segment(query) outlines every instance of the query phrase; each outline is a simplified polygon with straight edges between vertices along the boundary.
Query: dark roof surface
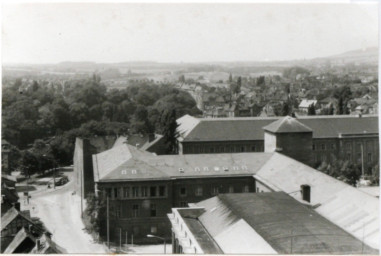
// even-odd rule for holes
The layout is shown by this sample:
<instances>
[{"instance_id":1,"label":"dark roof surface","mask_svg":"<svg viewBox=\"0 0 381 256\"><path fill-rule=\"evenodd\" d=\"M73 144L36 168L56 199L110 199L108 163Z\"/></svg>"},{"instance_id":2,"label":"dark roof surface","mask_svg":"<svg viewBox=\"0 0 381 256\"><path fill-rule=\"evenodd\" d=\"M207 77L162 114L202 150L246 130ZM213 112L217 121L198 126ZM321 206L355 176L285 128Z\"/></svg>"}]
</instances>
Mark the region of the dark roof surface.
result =
<instances>
[{"instance_id":1,"label":"dark roof surface","mask_svg":"<svg viewBox=\"0 0 381 256\"><path fill-rule=\"evenodd\" d=\"M222 254L223 252L216 242L214 240L203 226L201 222L196 218L198 217L192 217L188 215L187 216L187 212L194 210L192 209L179 209L178 211L179 213L182 217L187 226L192 233L205 254ZM186 215L182 214L183 211Z\"/></svg>"},{"instance_id":2,"label":"dark roof surface","mask_svg":"<svg viewBox=\"0 0 381 256\"><path fill-rule=\"evenodd\" d=\"M215 201L209 199L196 204L200 207L205 207L206 211L200 218L203 225L211 234L218 232L219 226L215 224L223 213L230 212L229 217L231 223L235 222L239 219L243 219L280 254L378 254L378 251L369 247L345 231L329 221L311 209L295 200L290 196L283 192L274 192L270 193L250 193L222 194L218 196L218 206ZM229 222L228 219L223 222Z\"/></svg>"},{"instance_id":3,"label":"dark roof surface","mask_svg":"<svg viewBox=\"0 0 381 256\"><path fill-rule=\"evenodd\" d=\"M262 128L266 131L269 131L273 133L297 133L312 132L312 130L308 127L300 122L296 119L289 116L285 117L277 120Z\"/></svg>"},{"instance_id":4,"label":"dark roof surface","mask_svg":"<svg viewBox=\"0 0 381 256\"><path fill-rule=\"evenodd\" d=\"M30 240L31 242L32 243L28 243L26 247L21 250L25 253L26 253L30 252L33 248L36 240L29 232L27 232L25 228L23 228L19 230L19 231L16 235L12 241L7 247L4 252L4 254L11 254L15 252L22 244L26 239Z\"/></svg>"},{"instance_id":5,"label":"dark roof surface","mask_svg":"<svg viewBox=\"0 0 381 256\"><path fill-rule=\"evenodd\" d=\"M255 140L264 140L264 132L263 128L273 122L278 120L280 118L278 117L267 118L252 117L248 118L230 118L198 119L199 121L186 135L183 139L184 142L197 141L239 141L244 140L248 141ZM367 116L359 117L346 115L348 116L312 116L298 117L297 120L301 123L312 129L313 133L313 138L329 138L338 137L340 133L343 134L358 134L366 132L369 133L378 133L378 116Z\"/></svg>"}]
</instances>

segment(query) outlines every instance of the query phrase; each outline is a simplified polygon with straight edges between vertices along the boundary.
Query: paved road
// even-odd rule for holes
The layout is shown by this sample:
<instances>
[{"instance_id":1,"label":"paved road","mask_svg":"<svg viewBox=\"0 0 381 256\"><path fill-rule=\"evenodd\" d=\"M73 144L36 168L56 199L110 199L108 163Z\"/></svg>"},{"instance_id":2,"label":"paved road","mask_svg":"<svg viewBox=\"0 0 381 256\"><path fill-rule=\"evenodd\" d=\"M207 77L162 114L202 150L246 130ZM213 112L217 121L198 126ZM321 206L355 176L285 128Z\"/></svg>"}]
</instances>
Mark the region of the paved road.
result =
<instances>
[{"instance_id":1,"label":"paved road","mask_svg":"<svg viewBox=\"0 0 381 256\"><path fill-rule=\"evenodd\" d=\"M74 184L70 176L69 178L71 181L63 187L57 187L56 191L50 190L38 193L32 196L29 207L32 216L38 217L42 220L49 231L53 233L53 240L59 245L67 250L67 253L107 253L106 248L102 245L93 243L91 236L84 231L84 225L80 217L80 198L72 193L74 189Z\"/></svg>"}]
</instances>

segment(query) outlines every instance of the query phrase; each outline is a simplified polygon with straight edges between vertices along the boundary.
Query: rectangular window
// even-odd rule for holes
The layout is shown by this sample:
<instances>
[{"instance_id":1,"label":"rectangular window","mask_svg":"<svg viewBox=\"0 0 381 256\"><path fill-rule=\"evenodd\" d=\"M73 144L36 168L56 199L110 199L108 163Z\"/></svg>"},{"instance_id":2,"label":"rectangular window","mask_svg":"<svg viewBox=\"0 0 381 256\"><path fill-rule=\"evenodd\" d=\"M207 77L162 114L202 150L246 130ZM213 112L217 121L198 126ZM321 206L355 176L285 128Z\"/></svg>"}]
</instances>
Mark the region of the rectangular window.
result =
<instances>
[{"instance_id":1,"label":"rectangular window","mask_svg":"<svg viewBox=\"0 0 381 256\"><path fill-rule=\"evenodd\" d=\"M196 189L195 195L198 196L202 196L203 192L203 188L200 186L199 185Z\"/></svg>"},{"instance_id":2,"label":"rectangular window","mask_svg":"<svg viewBox=\"0 0 381 256\"><path fill-rule=\"evenodd\" d=\"M315 144L312 145L312 150L315 150Z\"/></svg>"},{"instance_id":3,"label":"rectangular window","mask_svg":"<svg viewBox=\"0 0 381 256\"><path fill-rule=\"evenodd\" d=\"M233 186L229 186L229 193L234 193L234 187Z\"/></svg>"},{"instance_id":4,"label":"rectangular window","mask_svg":"<svg viewBox=\"0 0 381 256\"><path fill-rule=\"evenodd\" d=\"M139 187L132 187L132 197L137 198L135 197L139 197Z\"/></svg>"},{"instance_id":5,"label":"rectangular window","mask_svg":"<svg viewBox=\"0 0 381 256\"><path fill-rule=\"evenodd\" d=\"M151 226L151 234L156 234L157 232L157 227L155 226Z\"/></svg>"},{"instance_id":6,"label":"rectangular window","mask_svg":"<svg viewBox=\"0 0 381 256\"><path fill-rule=\"evenodd\" d=\"M134 218L138 217L139 213L139 205L134 204L132 210L133 208L132 217Z\"/></svg>"},{"instance_id":7,"label":"rectangular window","mask_svg":"<svg viewBox=\"0 0 381 256\"><path fill-rule=\"evenodd\" d=\"M256 146L255 145L251 147L251 151L255 152L256 150Z\"/></svg>"},{"instance_id":8,"label":"rectangular window","mask_svg":"<svg viewBox=\"0 0 381 256\"><path fill-rule=\"evenodd\" d=\"M248 193L249 191L249 186L247 185L246 184L243 188L243 193Z\"/></svg>"},{"instance_id":9,"label":"rectangular window","mask_svg":"<svg viewBox=\"0 0 381 256\"><path fill-rule=\"evenodd\" d=\"M211 193L213 196L220 194L219 193L219 188L217 187L213 187Z\"/></svg>"},{"instance_id":10,"label":"rectangular window","mask_svg":"<svg viewBox=\"0 0 381 256\"><path fill-rule=\"evenodd\" d=\"M156 205L155 204L151 204L150 209L150 216L152 217L156 217L157 212L156 211Z\"/></svg>"},{"instance_id":11,"label":"rectangular window","mask_svg":"<svg viewBox=\"0 0 381 256\"><path fill-rule=\"evenodd\" d=\"M372 153L368 153L368 162L372 162Z\"/></svg>"},{"instance_id":12,"label":"rectangular window","mask_svg":"<svg viewBox=\"0 0 381 256\"><path fill-rule=\"evenodd\" d=\"M151 186L150 189L150 196L152 197L156 197L157 193L156 192L156 188L157 190L156 186Z\"/></svg>"},{"instance_id":13,"label":"rectangular window","mask_svg":"<svg viewBox=\"0 0 381 256\"><path fill-rule=\"evenodd\" d=\"M143 197L147 197L148 195L148 188L146 187L141 187L141 196Z\"/></svg>"},{"instance_id":14,"label":"rectangular window","mask_svg":"<svg viewBox=\"0 0 381 256\"><path fill-rule=\"evenodd\" d=\"M124 198L129 198L130 196L130 194L129 187L124 187Z\"/></svg>"},{"instance_id":15,"label":"rectangular window","mask_svg":"<svg viewBox=\"0 0 381 256\"><path fill-rule=\"evenodd\" d=\"M164 186L159 186L159 195L160 197L164 197L166 194L166 187Z\"/></svg>"},{"instance_id":16,"label":"rectangular window","mask_svg":"<svg viewBox=\"0 0 381 256\"><path fill-rule=\"evenodd\" d=\"M111 198L111 188L106 188L106 192L105 196Z\"/></svg>"},{"instance_id":17,"label":"rectangular window","mask_svg":"<svg viewBox=\"0 0 381 256\"><path fill-rule=\"evenodd\" d=\"M335 148L335 144L331 144L331 149L334 150Z\"/></svg>"},{"instance_id":18,"label":"rectangular window","mask_svg":"<svg viewBox=\"0 0 381 256\"><path fill-rule=\"evenodd\" d=\"M239 151L244 152L245 152L245 147L243 146L241 146L241 150Z\"/></svg>"},{"instance_id":19,"label":"rectangular window","mask_svg":"<svg viewBox=\"0 0 381 256\"><path fill-rule=\"evenodd\" d=\"M121 205L117 205L116 208L116 216L117 218L121 218L122 216L122 206Z\"/></svg>"},{"instance_id":20,"label":"rectangular window","mask_svg":"<svg viewBox=\"0 0 381 256\"><path fill-rule=\"evenodd\" d=\"M186 194L186 189L187 188L184 187L180 188L180 194L181 196L185 196Z\"/></svg>"},{"instance_id":21,"label":"rectangular window","mask_svg":"<svg viewBox=\"0 0 381 256\"><path fill-rule=\"evenodd\" d=\"M116 199L118 198L118 188L113 188L114 194L113 193L113 198Z\"/></svg>"},{"instance_id":22,"label":"rectangular window","mask_svg":"<svg viewBox=\"0 0 381 256\"><path fill-rule=\"evenodd\" d=\"M325 144L321 144L321 149L324 150L325 150Z\"/></svg>"},{"instance_id":23,"label":"rectangular window","mask_svg":"<svg viewBox=\"0 0 381 256\"><path fill-rule=\"evenodd\" d=\"M214 148L212 146L210 149L210 153L214 153Z\"/></svg>"}]
</instances>

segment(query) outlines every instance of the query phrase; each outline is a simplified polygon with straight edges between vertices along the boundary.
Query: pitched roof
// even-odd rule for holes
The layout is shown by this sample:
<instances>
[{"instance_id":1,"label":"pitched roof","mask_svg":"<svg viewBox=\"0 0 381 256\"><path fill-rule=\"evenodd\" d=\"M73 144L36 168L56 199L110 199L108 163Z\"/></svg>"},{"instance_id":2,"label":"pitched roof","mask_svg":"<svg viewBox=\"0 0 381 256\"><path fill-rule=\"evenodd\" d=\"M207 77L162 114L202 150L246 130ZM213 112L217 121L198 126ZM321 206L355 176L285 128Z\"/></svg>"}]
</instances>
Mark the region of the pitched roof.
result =
<instances>
[{"instance_id":1,"label":"pitched roof","mask_svg":"<svg viewBox=\"0 0 381 256\"><path fill-rule=\"evenodd\" d=\"M14 253L25 240L28 239L34 244L35 244L36 240L29 232L27 232L25 228L23 228L19 230L19 231L16 235L12 241L7 247L3 253L6 254L10 254ZM24 248L25 251L22 251L22 253L27 253L31 251L33 249L34 245L32 246L29 245L30 248Z\"/></svg>"},{"instance_id":2,"label":"pitched roof","mask_svg":"<svg viewBox=\"0 0 381 256\"><path fill-rule=\"evenodd\" d=\"M33 221L29 218L21 213L13 207L7 211L1 218L1 231L5 229L17 216L20 216L28 221L33 224Z\"/></svg>"},{"instance_id":3,"label":"pitched roof","mask_svg":"<svg viewBox=\"0 0 381 256\"><path fill-rule=\"evenodd\" d=\"M367 194L347 184L284 155L276 153L261 168L253 177L271 187L275 188L276 191L283 191L298 200L303 202L300 191L302 185L310 185L311 204L317 212L329 220L342 228L368 245L374 248L379 248L379 201L377 198Z\"/></svg>"},{"instance_id":4,"label":"pitched roof","mask_svg":"<svg viewBox=\"0 0 381 256\"><path fill-rule=\"evenodd\" d=\"M317 102L317 100L311 100L303 99L299 105L300 108L308 108L309 106L314 104L314 106Z\"/></svg>"},{"instance_id":5,"label":"pitched roof","mask_svg":"<svg viewBox=\"0 0 381 256\"><path fill-rule=\"evenodd\" d=\"M216 197L197 203L196 207L205 207L205 212L198 217L201 223L225 253L271 253L271 249L282 254L343 254L378 253L378 251L363 245L362 241L355 238L311 209L308 208L283 192L274 192L272 193L250 193L222 194ZM257 242L245 243L245 236L252 236ZM262 240L254 236L259 235ZM247 251L242 251L244 247Z\"/></svg>"},{"instance_id":6,"label":"pitched roof","mask_svg":"<svg viewBox=\"0 0 381 256\"><path fill-rule=\"evenodd\" d=\"M262 128L266 131L269 131L273 133L295 133L312 132L312 130L308 127L295 119L289 116L285 116L284 118L279 119L276 121Z\"/></svg>"},{"instance_id":7,"label":"pitched roof","mask_svg":"<svg viewBox=\"0 0 381 256\"><path fill-rule=\"evenodd\" d=\"M252 117L230 118L197 118L187 115L177 120L179 125L178 129L180 136L179 141L189 142L192 141L241 141L264 140L264 132L263 127L281 118L279 117ZM312 129L313 133L313 138L336 138L343 134L351 134L378 133L378 116L370 115L364 115L360 118L352 115L343 115L341 116L308 116L298 117L297 120L301 123Z\"/></svg>"},{"instance_id":8,"label":"pitched roof","mask_svg":"<svg viewBox=\"0 0 381 256\"><path fill-rule=\"evenodd\" d=\"M179 178L226 176L250 176L256 173L263 164L270 158L273 153L263 153L213 154L212 158L208 155L199 154L191 155L155 155L145 151L140 150L130 145L124 144L99 154L93 155L94 177L95 181L107 182L111 181L132 180L162 179Z\"/></svg>"}]
</instances>

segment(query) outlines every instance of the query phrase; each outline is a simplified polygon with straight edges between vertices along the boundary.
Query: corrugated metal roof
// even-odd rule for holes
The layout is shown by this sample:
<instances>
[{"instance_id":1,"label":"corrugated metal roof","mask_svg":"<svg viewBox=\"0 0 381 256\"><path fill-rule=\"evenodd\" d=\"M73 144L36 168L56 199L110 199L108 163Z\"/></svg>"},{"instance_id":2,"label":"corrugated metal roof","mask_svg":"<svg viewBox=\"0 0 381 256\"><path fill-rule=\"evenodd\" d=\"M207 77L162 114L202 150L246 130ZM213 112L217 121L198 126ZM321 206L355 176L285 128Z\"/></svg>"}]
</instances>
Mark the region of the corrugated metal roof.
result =
<instances>
[{"instance_id":1,"label":"corrugated metal roof","mask_svg":"<svg viewBox=\"0 0 381 256\"><path fill-rule=\"evenodd\" d=\"M347 184L314 169L282 154L276 153L261 168L254 177L259 177L261 181L276 187L289 194L296 199L303 202L301 192L301 185L309 185L311 190L311 205L315 206L316 211L323 216L359 239L364 241L367 245L379 249L379 200Z\"/></svg>"},{"instance_id":2,"label":"corrugated metal roof","mask_svg":"<svg viewBox=\"0 0 381 256\"><path fill-rule=\"evenodd\" d=\"M181 140L186 142L195 141L244 141L264 140L264 127L277 120L282 117L261 118L263 117L233 118L220 118L208 119L210 118L199 119L189 116L178 119L179 129ZM336 138L341 134L351 134L378 133L378 116L362 116L361 118L356 116L347 115L345 116L310 116L298 117L297 120L313 130L313 138Z\"/></svg>"},{"instance_id":3,"label":"corrugated metal roof","mask_svg":"<svg viewBox=\"0 0 381 256\"><path fill-rule=\"evenodd\" d=\"M279 253L286 254L350 254L371 253L375 254L379 252L363 244L360 240L356 239L352 236L314 211L301 204L284 192L273 192L271 193L252 193L222 194L217 197L197 203L197 207L205 207L206 211L199 218L205 228L215 239L226 230L237 224L242 219L252 227L264 240L267 243ZM236 235L243 232L242 227L230 232L230 237L233 241ZM256 244L257 247L266 246L266 244ZM240 246L239 241L231 246ZM253 253L251 250L245 253ZM218 245L223 249L223 245Z\"/></svg>"}]
</instances>

